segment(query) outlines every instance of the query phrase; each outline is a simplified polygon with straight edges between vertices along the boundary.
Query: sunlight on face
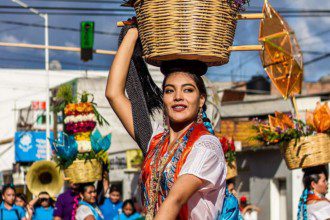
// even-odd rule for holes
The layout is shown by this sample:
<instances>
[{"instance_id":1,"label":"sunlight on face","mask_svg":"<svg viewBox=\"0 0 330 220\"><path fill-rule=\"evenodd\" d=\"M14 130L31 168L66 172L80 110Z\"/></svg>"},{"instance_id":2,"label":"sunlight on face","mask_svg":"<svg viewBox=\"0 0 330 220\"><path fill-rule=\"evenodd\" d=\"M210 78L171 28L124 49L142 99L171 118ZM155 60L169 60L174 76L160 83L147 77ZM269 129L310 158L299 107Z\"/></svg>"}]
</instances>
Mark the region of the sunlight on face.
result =
<instances>
[{"instance_id":1,"label":"sunlight on face","mask_svg":"<svg viewBox=\"0 0 330 220\"><path fill-rule=\"evenodd\" d=\"M127 217L128 216L129 216L133 214L133 206L132 208L131 204L127 204L124 208L123 206L123 211Z\"/></svg>"},{"instance_id":2,"label":"sunlight on face","mask_svg":"<svg viewBox=\"0 0 330 220\"><path fill-rule=\"evenodd\" d=\"M173 73L166 79L164 86L164 93L163 100L165 108L166 114L168 115L170 123L179 124L188 124L196 120L199 110L203 105L205 101L205 97L201 95L193 78L186 73L179 72Z\"/></svg>"},{"instance_id":3,"label":"sunlight on face","mask_svg":"<svg viewBox=\"0 0 330 220\"><path fill-rule=\"evenodd\" d=\"M3 196L2 196L4 201L8 204L13 205L15 201L15 191L13 189L9 188L4 192Z\"/></svg>"},{"instance_id":4,"label":"sunlight on face","mask_svg":"<svg viewBox=\"0 0 330 220\"><path fill-rule=\"evenodd\" d=\"M82 195L82 199L88 203L93 204L96 202L96 191L94 186L88 186L84 193Z\"/></svg>"},{"instance_id":5,"label":"sunlight on face","mask_svg":"<svg viewBox=\"0 0 330 220\"><path fill-rule=\"evenodd\" d=\"M319 181L315 184L313 184L313 187L316 192L323 195L326 195L328 190L328 185L327 180L325 174L321 173L323 174L319 174L320 176L320 177Z\"/></svg>"}]
</instances>

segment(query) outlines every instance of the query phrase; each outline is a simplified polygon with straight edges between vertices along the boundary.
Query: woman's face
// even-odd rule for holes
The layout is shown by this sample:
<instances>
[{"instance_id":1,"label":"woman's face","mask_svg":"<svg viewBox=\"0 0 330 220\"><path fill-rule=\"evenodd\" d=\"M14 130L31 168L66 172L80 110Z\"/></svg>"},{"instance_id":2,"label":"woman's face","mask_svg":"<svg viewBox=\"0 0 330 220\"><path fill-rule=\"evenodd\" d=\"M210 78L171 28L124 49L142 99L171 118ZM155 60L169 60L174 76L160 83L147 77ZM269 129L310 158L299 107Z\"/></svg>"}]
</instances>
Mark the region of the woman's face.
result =
<instances>
[{"instance_id":1,"label":"woman's face","mask_svg":"<svg viewBox=\"0 0 330 220\"><path fill-rule=\"evenodd\" d=\"M15 191L13 189L9 188L4 192L4 194L2 196L3 199L7 204L12 205L15 203Z\"/></svg>"},{"instance_id":2,"label":"woman's face","mask_svg":"<svg viewBox=\"0 0 330 220\"><path fill-rule=\"evenodd\" d=\"M128 205L127 203L125 207L123 207L123 211L126 216L129 216L133 214L133 206L132 208L131 204L128 203Z\"/></svg>"},{"instance_id":3,"label":"woman's face","mask_svg":"<svg viewBox=\"0 0 330 220\"><path fill-rule=\"evenodd\" d=\"M185 124L193 122L196 118L199 110L203 105L205 101L205 97L201 95L194 80L188 74L180 72L172 73L166 80L164 87L164 93L163 100L165 108L166 113L169 117L169 121L174 124Z\"/></svg>"},{"instance_id":4,"label":"woman's face","mask_svg":"<svg viewBox=\"0 0 330 220\"><path fill-rule=\"evenodd\" d=\"M85 191L82 195L82 199L86 202L92 204L94 204L96 201L96 191L94 186L88 186Z\"/></svg>"},{"instance_id":5,"label":"woman's face","mask_svg":"<svg viewBox=\"0 0 330 220\"><path fill-rule=\"evenodd\" d=\"M313 182L312 183L312 187L316 193L323 194L321 195L326 195L328 190L328 185L327 180L325 174L321 173L323 174L319 174L320 176L320 178L318 182L317 183Z\"/></svg>"},{"instance_id":6,"label":"woman's face","mask_svg":"<svg viewBox=\"0 0 330 220\"><path fill-rule=\"evenodd\" d=\"M20 199L22 198L16 197L15 200L15 205L22 207L25 207L26 206L26 202L25 204L24 200Z\"/></svg>"}]
</instances>

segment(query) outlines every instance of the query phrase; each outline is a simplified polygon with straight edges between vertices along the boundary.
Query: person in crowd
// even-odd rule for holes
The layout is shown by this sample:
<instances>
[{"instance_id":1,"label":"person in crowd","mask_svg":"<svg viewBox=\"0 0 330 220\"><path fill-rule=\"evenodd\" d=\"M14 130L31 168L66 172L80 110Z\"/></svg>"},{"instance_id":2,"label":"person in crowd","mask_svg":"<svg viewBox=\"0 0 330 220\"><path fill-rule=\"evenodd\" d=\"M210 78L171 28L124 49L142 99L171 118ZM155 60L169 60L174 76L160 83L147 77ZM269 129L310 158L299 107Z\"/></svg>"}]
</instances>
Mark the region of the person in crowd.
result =
<instances>
[{"instance_id":1,"label":"person in crowd","mask_svg":"<svg viewBox=\"0 0 330 220\"><path fill-rule=\"evenodd\" d=\"M325 196L328 190L328 172L325 166L317 166L315 167L306 168L302 171L304 171L303 182L304 186L304 190L299 202L297 219L307 220L317 220L330 219L330 202Z\"/></svg>"},{"instance_id":2,"label":"person in crowd","mask_svg":"<svg viewBox=\"0 0 330 220\"><path fill-rule=\"evenodd\" d=\"M22 193L17 193L16 196L15 201L15 205L22 207L26 213L26 216L25 216L27 220L31 220L33 211L32 206L31 208L27 201L26 195Z\"/></svg>"},{"instance_id":3,"label":"person in crowd","mask_svg":"<svg viewBox=\"0 0 330 220\"><path fill-rule=\"evenodd\" d=\"M100 202L99 205L105 220L113 220L114 217L121 213L123 204L121 200L121 194L119 189L116 185L112 185L109 189L109 191L105 196Z\"/></svg>"},{"instance_id":4,"label":"person in crowd","mask_svg":"<svg viewBox=\"0 0 330 220\"><path fill-rule=\"evenodd\" d=\"M32 220L51 220L53 219L54 205L54 201L47 192L40 192L38 196L29 202L29 206L32 207L33 207L33 211Z\"/></svg>"},{"instance_id":5,"label":"person in crowd","mask_svg":"<svg viewBox=\"0 0 330 220\"><path fill-rule=\"evenodd\" d=\"M4 185L2 191L2 200L3 200L0 206L0 219L3 220L27 220L25 210L21 207L16 205L15 202L16 193L15 188L11 185Z\"/></svg>"},{"instance_id":6,"label":"person in crowd","mask_svg":"<svg viewBox=\"0 0 330 220\"><path fill-rule=\"evenodd\" d=\"M124 201L122 207L122 213L112 219L115 220L136 220L142 217L136 210L134 206L134 204L133 200L129 199Z\"/></svg>"},{"instance_id":7,"label":"person in crowd","mask_svg":"<svg viewBox=\"0 0 330 220\"><path fill-rule=\"evenodd\" d=\"M233 178L231 179L226 180L227 190L228 188L229 193L233 194L236 198L238 197L237 192L235 188L235 179Z\"/></svg>"},{"instance_id":8,"label":"person in crowd","mask_svg":"<svg viewBox=\"0 0 330 220\"><path fill-rule=\"evenodd\" d=\"M96 205L97 193L95 187L93 183L84 183L79 186L79 190L81 199L79 203L79 206L76 213L76 220L103 220L104 218L102 213L98 206Z\"/></svg>"},{"instance_id":9,"label":"person in crowd","mask_svg":"<svg viewBox=\"0 0 330 220\"><path fill-rule=\"evenodd\" d=\"M225 194L226 164L219 139L211 134L210 124L204 124L207 94L205 85L201 75L206 74L207 68L205 63L195 60L175 60L162 62L161 71L165 76L162 86L162 98L144 102L143 96L128 89L136 88L136 83L130 84L132 74L128 78L127 75L146 68L140 61L135 60L137 54L133 54L135 46L138 40L138 32L136 28L127 28L122 31L127 31L116 54L110 70L105 94L110 104L129 134L138 144L145 156L141 172L141 184L144 206L147 210L146 219L166 220L183 219L215 219L222 207ZM159 101L163 107L164 121L163 126L158 125L152 126L147 107ZM125 93L125 84L127 89L128 98ZM137 67L132 69L132 65Z\"/></svg>"},{"instance_id":10,"label":"person in crowd","mask_svg":"<svg viewBox=\"0 0 330 220\"><path fill-rule=\"evenodd\" d=\"M75 214L78 207L79 197L78 186L79 185L70 183L70 186L68 190L58 196L57 200L55 205L53 214L54 220L74 220L75 218Z\"/></svg>"},{"instance_id":11,"label":"person in crowd","mask_svg":"<svg viewBox=\"0 0 330 220\"><path fill-rule=\"evenodd\" d=\"M247 200L246 196L242 196L240 199L240 211L242 216L244 220L257 220L258 218L258 212L260 212L260 210L257 206L249 204L247 201Z\"/></svg>"}]
</instances>

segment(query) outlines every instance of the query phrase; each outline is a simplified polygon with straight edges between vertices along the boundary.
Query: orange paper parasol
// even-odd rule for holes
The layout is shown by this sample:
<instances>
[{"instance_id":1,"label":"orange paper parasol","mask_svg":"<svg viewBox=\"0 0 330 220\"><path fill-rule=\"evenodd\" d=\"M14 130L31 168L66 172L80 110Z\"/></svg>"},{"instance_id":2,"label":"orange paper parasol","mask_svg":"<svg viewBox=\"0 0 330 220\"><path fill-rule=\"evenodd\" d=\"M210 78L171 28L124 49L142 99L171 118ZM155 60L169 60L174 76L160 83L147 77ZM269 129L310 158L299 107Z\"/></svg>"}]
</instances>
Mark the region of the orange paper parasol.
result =
<instances>
[{"instance_id":1,"label":"orange paper parasol","mask_svg":"<svg viewBox=\"0 0 330 220\"><path fill-rule=\"evenodd\" d=\"M262 19L260 24L259 41L264 47L264 49L260 54L262 63L265 70L276 87L285 99L290 96L300 93L303 74L303 59L301 51L294 33L286 22L266 0L263 9L264 19Z\"/></svg>"}]
</instances>

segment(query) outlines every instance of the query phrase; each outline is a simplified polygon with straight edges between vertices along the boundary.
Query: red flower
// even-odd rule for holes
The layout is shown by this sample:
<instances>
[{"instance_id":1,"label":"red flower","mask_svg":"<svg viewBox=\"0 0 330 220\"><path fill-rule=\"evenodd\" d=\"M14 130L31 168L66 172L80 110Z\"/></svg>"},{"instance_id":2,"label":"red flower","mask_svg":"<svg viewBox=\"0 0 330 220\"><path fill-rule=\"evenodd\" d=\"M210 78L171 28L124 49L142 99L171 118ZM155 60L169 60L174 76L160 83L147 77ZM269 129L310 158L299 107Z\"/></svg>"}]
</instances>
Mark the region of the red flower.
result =
<instances>
[{"instance_id":1,"label":"red flower","mask_svg":"<svg viewBox=\"0 0 330 220\"><path fill-rule=\"evenodd\" d=\"M234 141L232 138L230 145L230 149L231 151L235 151L235 146Z\"/></svg>"},{"instance_id":2,"label":"red flower","mask_svg":"<svg viewBox=\"0 0 330 220\"><path fill-rule=\"evenodd\" d=\"M226 137L222 137L220 140L220 144L221 143L224 154L226 154L229 149L228 143L228 139Z\"/></svg>"}]
</instances>

